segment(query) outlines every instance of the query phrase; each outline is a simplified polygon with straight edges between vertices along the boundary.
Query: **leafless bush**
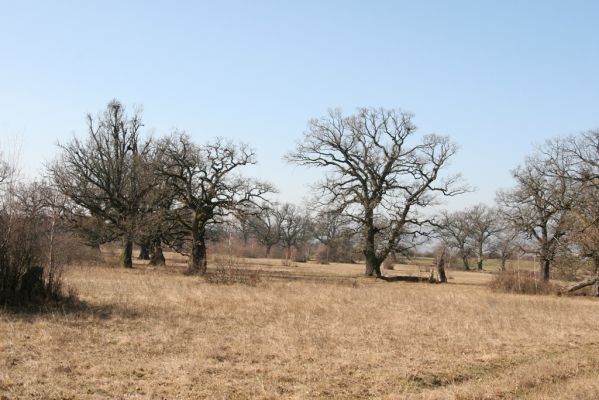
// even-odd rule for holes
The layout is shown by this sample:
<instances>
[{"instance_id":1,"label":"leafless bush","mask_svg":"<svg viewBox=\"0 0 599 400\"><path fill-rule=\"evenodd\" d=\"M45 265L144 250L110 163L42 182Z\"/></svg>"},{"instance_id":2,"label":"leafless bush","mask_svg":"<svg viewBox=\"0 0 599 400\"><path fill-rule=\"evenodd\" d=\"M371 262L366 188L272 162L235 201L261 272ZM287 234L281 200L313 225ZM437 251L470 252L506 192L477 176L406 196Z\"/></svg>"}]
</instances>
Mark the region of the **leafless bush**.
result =
<instances>
[{"instance_id":1,"label":"leafless bush","mask_svg":"<svg viewBox=\"0 0 599 400\"><path fill-rule=\"evenodd\" d=\"M47 201L48 187L42 184L17 185L13 179L8 185L0 187L0 305L19 306L38 304L67 299L62 283L62 254L58 247L61 229L58 215Z\"/></svg>"},{"instance_id":2,"label":"leafless bush","mask_svg":"<svg viewBox=\"0 0 599 400\"><path fill-rule=\"evenodd\" d=\"M261 282L261 278L258 271L252 269L238 260L233 259L227 260L216 258L215 261L215 268L206 275L205 279L208 283L215 284L224 285L241 284L251 286L255 286Z\"/></svg>"},{"instance_id":3,"label":"leafless bush","mask_svg":"<svg viewBox=\"0 0 599 400\"><path fill-rule=\"evenodd\" d=\"M532 272L528 271L522 271L506 270L495 275L488 285L493 291L522 294L556 294L559 292L559 288L552 283L541 279Z\"/></svg>"},{"instance_id":4,"label":"leafless bush","mask_svg":"<svg viewBox=\"0 0 599 400\"><path fill-rule=\"evenodd\" d=\"M40 235L39 228L33 225L33 221L29 218L12 216L8 222L4 213L1 224L7 228L0 244L0 304L16 306L62 300L66 297L62 282L62 265L50 259L49 254L44 251L47 247L44 236Z\"/></svg>"},{"instance_id":5,"label":"leafless bush","mask_svg":"<svg viewBox=\"0 0 599 400\"><path fill-rule=\"evenodd\" d=\"M558 255L554 261L552 268L552 275L554 279L574 282L581 279L591 271L590 264L577 256L569 254Z\"/></svg>"}]
</instances>

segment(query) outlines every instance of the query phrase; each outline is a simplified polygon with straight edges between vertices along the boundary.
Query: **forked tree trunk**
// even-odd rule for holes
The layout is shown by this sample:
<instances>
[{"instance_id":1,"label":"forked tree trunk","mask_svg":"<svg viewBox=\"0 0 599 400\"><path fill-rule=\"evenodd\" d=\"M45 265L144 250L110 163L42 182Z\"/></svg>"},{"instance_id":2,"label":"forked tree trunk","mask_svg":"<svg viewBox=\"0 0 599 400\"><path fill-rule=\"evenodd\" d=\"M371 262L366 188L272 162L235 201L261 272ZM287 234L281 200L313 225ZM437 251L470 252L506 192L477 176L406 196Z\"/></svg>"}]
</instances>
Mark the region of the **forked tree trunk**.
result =
<instances>
[{"instance_id":1,"label":"forked tree trunk","mask_svg":"<svg viewBox=\"0 0 599 400\"><path fill-rule=\"evenodd\" d=\"M133 244L132 240L128 239L124 239L123 246L120 258L121 264L122 267L127 268L133 268L132 254L133 248Z\"/></svg>"},{"instance_id":2,"label":"forked tree trunk","mask_svg":"<svg viewBox=\"0 0 599 400\"><path fill-rule=\"evenodd\" d=\"M150 260L149 265L162 266L166 264L165 258L163 254L163 250L161 245L161 241L158 239L155 243L153 249Z\"/></svg>"}]
</instances>

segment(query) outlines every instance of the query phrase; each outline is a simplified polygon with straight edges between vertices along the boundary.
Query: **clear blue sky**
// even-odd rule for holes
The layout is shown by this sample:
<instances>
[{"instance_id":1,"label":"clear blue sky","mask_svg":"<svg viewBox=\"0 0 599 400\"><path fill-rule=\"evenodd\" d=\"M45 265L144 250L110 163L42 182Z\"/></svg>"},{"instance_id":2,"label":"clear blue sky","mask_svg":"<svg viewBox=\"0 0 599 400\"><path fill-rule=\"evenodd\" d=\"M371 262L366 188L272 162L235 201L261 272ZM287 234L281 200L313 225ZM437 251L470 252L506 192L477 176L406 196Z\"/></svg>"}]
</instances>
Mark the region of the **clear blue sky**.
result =
<instances>
[{"instance_id":1,"label":"clear blue sky","mask_svg":"<svg viewBox=\"0 0 599 400\"><path fill-rule=\"evenodd\" d=\"M146 1L0 1L0 143L4 146L20 136L24 168L32 175L55 155L55 143L85 132L84 114L101 110L109 100L116 97L127 105L143 104L145 125L159 136L176 128L186 131L201 143L217 135L245 141L257 149L260 166L250 171L278 185L281 199L298 202L309 192L305 185L319 177L319 173L288 165L280 158L299 140L309 118L321 116L331 107L339 107L349 114L358 106L397 107L413 112L421 133L449 134L462 147L452 166L479 190L450 202L451 208L480 201L492 202L497 188L511 185L510 171L543 139L599 127L599 2L593 1L269 1L154 2Z\"/></svg>"}]
</instances>

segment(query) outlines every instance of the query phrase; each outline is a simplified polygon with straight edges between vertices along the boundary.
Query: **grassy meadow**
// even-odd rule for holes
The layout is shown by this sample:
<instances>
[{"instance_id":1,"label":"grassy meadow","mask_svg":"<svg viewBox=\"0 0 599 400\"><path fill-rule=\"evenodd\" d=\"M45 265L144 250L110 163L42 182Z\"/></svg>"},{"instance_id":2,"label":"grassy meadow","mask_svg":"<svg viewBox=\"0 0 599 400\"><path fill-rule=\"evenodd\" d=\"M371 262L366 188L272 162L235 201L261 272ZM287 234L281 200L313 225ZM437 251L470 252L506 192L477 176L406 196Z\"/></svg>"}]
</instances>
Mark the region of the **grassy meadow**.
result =
<instances>
[{"instance_id":1,"label":"grassy meadow","mask_svg":"<svg viewBox=\"0 0 599 400\"><path fill-rule=\"evenodd\" d=\"M486 287L491 274L450 270L448 285L407 282L388 282L362 277L362 265L336 264L287 264L277 260L246 260L242 268L257 270L260 278L256 284L214 284L201 277L183 275L184 259L169 254L169 267L152 268L139 263L133 271L99 266L71 266L64 271L66 281L82 303L29 314L0 309L0 399L304 399L308 398L375 399L599 399L599 300L586 297L533 296L496 293ZM401 265L386 274L428 277L428 269L424 261L418 265ZM210 265L212 272L220 262Z\"/></svg>"}]
</instances>

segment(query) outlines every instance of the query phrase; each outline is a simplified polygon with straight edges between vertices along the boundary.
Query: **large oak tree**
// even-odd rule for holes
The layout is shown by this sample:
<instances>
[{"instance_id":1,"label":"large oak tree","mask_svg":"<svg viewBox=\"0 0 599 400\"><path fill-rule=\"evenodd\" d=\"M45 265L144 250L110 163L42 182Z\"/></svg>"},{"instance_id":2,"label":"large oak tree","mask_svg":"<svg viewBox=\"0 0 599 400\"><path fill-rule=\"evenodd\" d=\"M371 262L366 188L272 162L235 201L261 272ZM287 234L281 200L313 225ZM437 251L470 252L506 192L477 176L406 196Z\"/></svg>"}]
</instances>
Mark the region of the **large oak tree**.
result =
<instances>
[{"instance_id":1,"label":"large oak tree","mask_svg":"<svg viewBox=\"0 0 599 400\"><path fill-rule=\"evenodd\" d=\"M311 120L301 142L287 156L288 161L301 165L323 168L328 173L318 187L322 205L336 208L360 225L362 238L362 249L366 262L366 275L381 276L381 264L388 254L396 249L397 245L408 236L417 234L428 220L418 212L435 202L436 194L449 196L464 192L459 176L452 176L442 180L440 174L458 148L447 137L431 134L416 140L416 128L412 122L412 115L398 110L362 108L352 115L345 116L339 111L331 111L324 117Z\"/></svg>"},{"instance_id":2,"label":"large oak tree","mask_svg":"<svg viewBox=\"0 0 599 400\"><path fill-rule=\"evenodd\" d=\"M141 139L140 131L143 125L140 113L136 111L131 116L127 114L124 106L117 100L110 101L104 111L95 119L91 114L87 116L87 136L82 139L76 137L64 144L59 144L60 153L57 159L48 168L54 184L60 192L85 211L88 216L104 225L123 240L123 248L121 262L124 267L132 268L132 248L138 228L148 207L147 198L155 186L151 168L152 152L151 139Z\"/></svg>"},{"instance_id":3,"label":"large oak tree","mask_svg":"<svg viewBox=\"0 0 599 400\"><path fill-rule=\"evenodd\" d=\"M179 222L187 233L191 243L190 272L204 274L207 267L206 236L209 225L223 222L226 218L256 206L256 202L273 189L270 184L241 176L236 172L244 166L256 163L255 153L245 145L238 145L219 139L204 145L195 144L187 134L176 133L159 143L159 174L174 191L176 200L174 206Z\"/></svg>"}]
</instances>

